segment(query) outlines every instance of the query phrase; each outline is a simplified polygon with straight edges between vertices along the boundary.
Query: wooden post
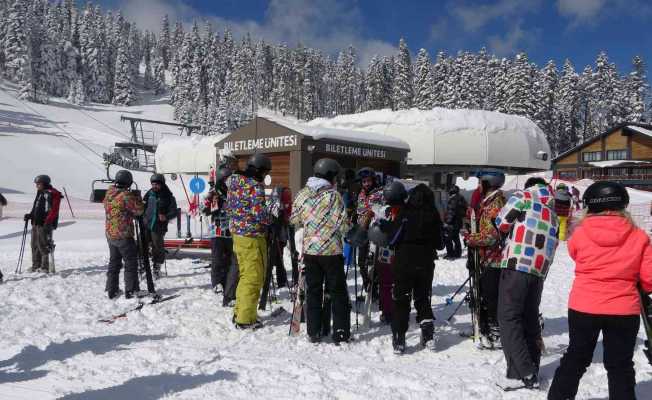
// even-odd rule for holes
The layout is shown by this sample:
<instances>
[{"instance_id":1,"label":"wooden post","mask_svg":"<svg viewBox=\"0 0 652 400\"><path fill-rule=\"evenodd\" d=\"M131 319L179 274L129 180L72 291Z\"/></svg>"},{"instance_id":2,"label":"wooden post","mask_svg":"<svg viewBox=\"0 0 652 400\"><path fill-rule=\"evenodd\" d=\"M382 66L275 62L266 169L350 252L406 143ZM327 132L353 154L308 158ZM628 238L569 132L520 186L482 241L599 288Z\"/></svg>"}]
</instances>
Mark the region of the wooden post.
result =
<instances>
[{"instance_id":1,"label":"wooden post","mask_svg":"<svg viewBox=\"0 0 652 400\"><path fill-rule=\"evenodd\" d=\"M71 214L74 219L76 219L76 218L72 209L71 204L68 197L67 192L65 187L63 187L65 197L70 210Z\"/></svg>"}]
</instances>

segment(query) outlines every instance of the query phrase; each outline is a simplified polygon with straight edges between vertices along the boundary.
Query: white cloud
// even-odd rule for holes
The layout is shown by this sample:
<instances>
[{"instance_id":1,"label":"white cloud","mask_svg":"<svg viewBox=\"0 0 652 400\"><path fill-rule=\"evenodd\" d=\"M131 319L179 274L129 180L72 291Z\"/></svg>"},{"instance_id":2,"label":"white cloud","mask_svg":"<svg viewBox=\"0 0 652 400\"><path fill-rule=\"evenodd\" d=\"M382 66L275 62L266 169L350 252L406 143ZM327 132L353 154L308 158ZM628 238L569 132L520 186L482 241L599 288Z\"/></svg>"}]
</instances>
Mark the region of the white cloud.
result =
<instances>
[{"instance_id":1,"label":"white cloud","mask_svg":"<svg viewBox=\"0 0 652 400\"><path fill-rule=\"evenodd\" d=\"M606 0L557 0L557 8L560 14L578 20L589 20L596 17L601 11L606 4Z\"/></svg>"},{"instance_id":2,"label":"white cloud","mask_svg":"<svg viewBox=\"0 0 652 400\"><path fill-rule=\"evenodd\" d=\"M449 11L451 15L461 22L462 28L468 32L475 32L481 29L496 19L508 18L534 12L539 6L541 0L500 0L490 4L479 4L457 1L449 4Z\"/></svg>"},{"instance_id":3,"label":"white cloud","mask_svg":"<svg viewBox=\"0 0 652 400\"><path fill-rule=\"evenodd\" d=\"M489 50L500 57L505 56L509 56L528 47L535 43L538 35L538 31L528 31L521 28L522 22L517 22L514 27L502 36L498 35L489 36L488 40Z\"/></svg>"},{"instance_id":4,"label":"white cloud","mask_svg":"<svg viewBox=\"0 0 652 400\"><path fill-rule=\"evenodd\" d=\"M180 0L122 0L121 7L125 16L143 29L159 31L161 18L167 14L172 24L177 20L188 23L194 20L210 20L216 29L221 30L227 27L232 31L235 37L241 37L249 33L255 38L261 38L269 42L282 42L292 46L299 43L319 49L328 54L334 54L350 45L355 46L358 52L360 65L365 66L374 54L382 56L396 53L396 47L390 43L365 37L363 30L364 21L358 7L352 2L345 0L270 0L264 19L260 22L249 20L230 20L214 15L202 15L195 9Z\"/></svg>"}]
</instances>

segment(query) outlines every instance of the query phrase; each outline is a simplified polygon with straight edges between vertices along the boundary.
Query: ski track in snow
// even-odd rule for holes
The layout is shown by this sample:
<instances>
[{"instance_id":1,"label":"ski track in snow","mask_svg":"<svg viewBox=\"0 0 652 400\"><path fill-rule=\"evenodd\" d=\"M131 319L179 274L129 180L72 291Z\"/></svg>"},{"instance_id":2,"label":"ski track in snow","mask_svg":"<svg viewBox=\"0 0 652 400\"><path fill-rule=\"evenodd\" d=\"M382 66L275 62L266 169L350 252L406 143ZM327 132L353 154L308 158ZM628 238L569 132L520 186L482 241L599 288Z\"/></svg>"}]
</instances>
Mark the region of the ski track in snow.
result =
<instances>
[{"instance_id":1,"label":"ski track in snow","mask_svg":"<svg viewBox=\"0 0 652 400\"><path fill-rule=\"evenodd\" d=\"M502 351L477 351L470 340L459 336L459 331L470 329L470 313L465 305L449 326L442 323L458 303L446 307L445 300L467 276L464 261L437 261L432 302L438 321L439 342L437 352L419 349L419 328L412 322L407 338L408 350L405 356L396 356L392 353L389 327L380 325L376 311L370 331L355 331L355 342L337 347L327 342L317 345L307 343L304 324L301 337L288 337L289 312L272 319L268 311L260 314L266 326L255 332L235 330L230 322L233 309L220 307L221 299L209 290L209 272L188 259L167 261L169 275L156 282L158 291L164 295L179 293L180 297L158 305L149 305L112 324L101 323L96 320L126 311L136 304L134 300L108 300L103 292L108 251L103 235L103 222L98 220L80 220L56 230L58 274L51 276L24 272L14 276L20 239L23 223L17 219L4 219L0 226L0 247L0 266L7 282L0 286L2 338L0 342L0 399L193 399L216 398L243 399L256 398L373 399L546 399L545 392L520 391L505 393L494 384L503 381L505 366ZM546 283L541 308L546 318L545 339L548 352L542 359L541 376L549 382L567 343L566 302L572 276L572 264L563 245ZM602 399L607 397L606 374L600 363L602 351L598 348L592 365L582 381L578 399ZM639 399L652 397L651 369L638 348L635 354ZM281 303L274 306L291 310L287 292L283 289ZM30 267L31 259L28 247L22 271Z\"/></svg>"}]
</instances>

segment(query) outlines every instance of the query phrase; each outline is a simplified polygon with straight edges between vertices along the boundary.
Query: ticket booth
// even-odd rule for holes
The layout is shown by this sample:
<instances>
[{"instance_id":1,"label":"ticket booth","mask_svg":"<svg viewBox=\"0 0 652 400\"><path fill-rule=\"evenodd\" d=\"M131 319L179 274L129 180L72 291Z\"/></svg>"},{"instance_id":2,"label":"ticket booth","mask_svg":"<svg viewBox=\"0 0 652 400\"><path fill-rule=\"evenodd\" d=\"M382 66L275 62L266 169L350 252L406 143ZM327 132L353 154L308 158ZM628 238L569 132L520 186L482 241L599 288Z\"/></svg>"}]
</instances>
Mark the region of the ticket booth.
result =
<instances>
[{"instance_id":1,"label":"ticket booth","mask_svg":"<svg viewBox=\"0 0 652 400\"><path fill-rule=\"evenodd\" d=\"M297 193L312 174L312 167L317 160L324 157L336 159L344 169L356 170L363 167L372 167L382 176L403 177L409 146L404 141L377 133L314 127L275 121L262 117L257 117L248 124L238 129L221 141L215 144L216 150L229 149L238 159L240 169L244 169L248 158L256 152L266 154L272 161L271 184L266 188L270 189L277 186L289 187L293 194Z\"/></svg>"}]
</instances>

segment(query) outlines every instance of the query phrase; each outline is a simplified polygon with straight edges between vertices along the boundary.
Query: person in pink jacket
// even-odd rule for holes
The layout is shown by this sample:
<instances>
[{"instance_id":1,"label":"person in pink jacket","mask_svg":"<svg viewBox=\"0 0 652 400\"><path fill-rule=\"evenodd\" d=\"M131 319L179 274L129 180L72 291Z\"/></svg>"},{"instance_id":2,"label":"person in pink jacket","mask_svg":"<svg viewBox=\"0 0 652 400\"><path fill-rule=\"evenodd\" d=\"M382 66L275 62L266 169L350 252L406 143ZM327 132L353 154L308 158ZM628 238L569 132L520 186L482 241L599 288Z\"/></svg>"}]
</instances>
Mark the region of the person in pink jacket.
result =
<instances>
[{"instance_id":1,"label":"person in pink jacket","mask_svg":"<svg viewBox=\"0 0 652 400\"><path fill-rule=\"evenodd\" d=\"M640 304L637 288L638 283L646 293L652 292L652 248L647 234L633 224L625 210L630 200L626 189L618 183L604 181L592 184L585 192L583 200L588 212L569 240L568 246L569 254L576 264L575 277L569 299L568 321L569 327L569 346L557 369L548 394L548 400L574 399L582 376L591 362L600 332L603 336L604 364L607 374L610 400L635 399L635 375L633 357L640 322L639 318Z\"/></svg>"}]
</instances>

